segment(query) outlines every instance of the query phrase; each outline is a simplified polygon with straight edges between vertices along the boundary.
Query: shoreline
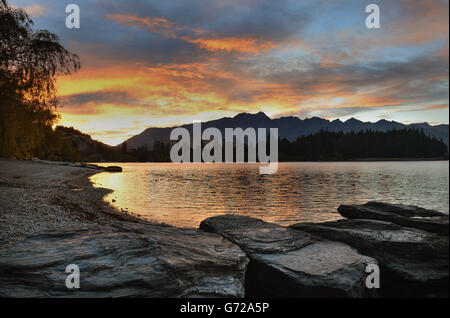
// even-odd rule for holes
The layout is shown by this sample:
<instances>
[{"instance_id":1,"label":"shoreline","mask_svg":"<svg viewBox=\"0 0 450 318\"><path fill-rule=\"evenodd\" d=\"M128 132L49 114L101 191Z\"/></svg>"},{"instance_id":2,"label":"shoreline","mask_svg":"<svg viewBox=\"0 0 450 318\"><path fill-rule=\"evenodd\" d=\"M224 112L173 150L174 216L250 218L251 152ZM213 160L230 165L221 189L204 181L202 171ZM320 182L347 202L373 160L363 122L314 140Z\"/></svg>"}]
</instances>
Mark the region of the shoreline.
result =
<instances>
[{"instance_id":1,"label":"shoreline","mask_svg":"<svg viewBox=\"0 0 450 318\"><path fill-rule=\"evenodd\" d=\"M115 221L127 221L139 223L151 223L126 211L120 211L105 201L104 197L114 190L103 188L96 188L89 179L92 175L105 171L88 168L19 160L0 159L0 249L15 242L23 241L30 235L40 232L96 224L106 226Z\"/></svg>"},{"instance_id":2,"label":"shoreline","mask_svg":"<svg viewBox=\"0 0 450 318\"><path fill-rule=\"evenodd\" d=\"M337 162L335 163L344 162L342 163L349 162L432 162L449 161L449 159L444 157L440 158L362 158L343 160L317 160L313 161L309 160L301 161L278 161L278 163L308 163ZM163 164L170 163L174 163L171 161L106 161L102 162L92 162L92 164L117 164L140 163L159 163ZM208 163L209 164L230 164L226 162ZM259 162L249 163L251 164L262 164ZM203 162L186 162L189 163L205 163ZM237 163L235 162L229 162L232 163ZM250 162L243 162L248 163Z\"/></svg>"}]
</instances>

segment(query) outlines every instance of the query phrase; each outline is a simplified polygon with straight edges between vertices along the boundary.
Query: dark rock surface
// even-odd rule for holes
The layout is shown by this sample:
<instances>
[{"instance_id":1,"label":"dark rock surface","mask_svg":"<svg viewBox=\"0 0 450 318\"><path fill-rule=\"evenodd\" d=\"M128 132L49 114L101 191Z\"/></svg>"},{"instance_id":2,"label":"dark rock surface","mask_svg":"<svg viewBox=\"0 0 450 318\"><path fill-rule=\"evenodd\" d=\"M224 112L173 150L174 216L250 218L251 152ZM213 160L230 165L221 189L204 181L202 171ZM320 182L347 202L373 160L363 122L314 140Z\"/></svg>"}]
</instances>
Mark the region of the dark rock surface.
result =
<instances>
[{"instance_id":1,"label":"dark rock surface","mask_svg":"<svg viewBox=\"0 0 450 318\"><path fill-rule=\"evenodd\" d=\"M103 169L108 172L121 172L123 171L122 167L118 166L106 166L108 167L104 167Z\"/></svg>"},{"instance_id":2,"label":"dark rock surface","mask_svg":"<svg viewBox=\"0 0 450 318\"><path fill-rule=\"evenodd\" d=\"M380 263L381 281L380 293L384 296L397 297L418 297L437 296L448 297L449 271L449 245L448 236L442 236L417 229L404 227L388 222L374 220L352 219L346 219L333 222L317 223L301 223L289 226L293 229L319 236L326 239L343 242L355 248L361 253L375 258Z\"/></svg>"},{"instance_id":3,"label":"dark rock surface","mask_svg":"<svg viewBox=\"0 0 450 318\"><path fill-rule=\"evenodd\" d=\"M34 235L24 241L0 250L0 297L198 297L242 297L244 293L244 276L248 260L245 254L239 247L220 236L191 229L183 229L165 226L122 222L103 227L97 225L51 232ZM80 270L80 289L67 289L65 283L68 274L64 271L68 264L77 264Z\"/></svg>"},{"instance_id":4,"label":"dark rock surface","mask_svg":"<svg viewBox=\"0 0 450 318\"><path fill-rule=\"evenodd\" d=\"M209 218L201 222L200 229L208 232L220 234L238 245L248 254L254 253L265 254L283 253L299 249L316 242L317 239L306 233L297 232L276 224L268 223L258 219L249 217L232 214L222 215Z\"/></svg>"},{"instance_id":5,"label":"dark rock surface","mask_svg":"<svg viewBox=\"0 0 450 318\"><path fill-rule=\"evenodd\" d=\"M449 216L434 210L427 210L419 207L406 205L392 204L380 202L369 202L362 205L342 205L338 208L338 212L344 217L350 219L368 219L386 221L407 227L411 227L423 230L442 235L449 235Z\"/></svg>"},{"instance_id":6,"label":"dark rock surface","mask_svg":"<svg viewBox=\"0 0 450 318\"><path fill-rule=\"evenodd\" d=\"M374 259L360 254L346 244L319 239L304 232L298 231L252 218L238 215L222 215L206 219L200 224L200 229L222 235L242 248L250 259L246 275L246 297L351 297L372 296L375 291L365 288L366 268L367 264L378 263Z\"/></svg>"}]
</instances>

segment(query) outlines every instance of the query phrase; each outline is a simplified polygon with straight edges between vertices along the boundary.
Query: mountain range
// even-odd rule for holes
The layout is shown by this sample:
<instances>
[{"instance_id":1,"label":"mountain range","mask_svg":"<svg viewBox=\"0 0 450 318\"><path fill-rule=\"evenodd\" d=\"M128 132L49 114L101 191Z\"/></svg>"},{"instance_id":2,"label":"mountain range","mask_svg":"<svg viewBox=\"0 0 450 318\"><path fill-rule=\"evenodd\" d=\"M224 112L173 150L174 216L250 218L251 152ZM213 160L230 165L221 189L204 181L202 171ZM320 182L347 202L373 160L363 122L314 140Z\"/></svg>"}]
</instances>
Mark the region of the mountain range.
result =
<instances>
[{"instance_id":1,"label":"mountain range","mask_svg":"<svg viewBox=\"0 0 450 318\"><path fill-rule=\"evenodd\" d=\"M262 112L255 114L241 113L233 117L227 117L202 123L202 130L210 127L214 127L220 130L224 136L225 128L235 128L239 127L243 129L251 127L255 129L260 128L278 128L279 137L294 141L297 137L308 135L319 132L321 130L327 130L331 132L356 132L369 130L376 131L385 131L409 128L423 129L425 134L442 140L448 147L449 143L449 125L444 124L432 126L427 123L416 123L407 125L393 121L388 121L383 119L376 122L364 122L354 118L344 121L337 119L332 121L325 119L316 117L305 119L291 116L272 119ZM132 150L141 147L146 147L151 151L155 142L169 142L171 130L178 127L182 127L192 132L192 124L162 128L149 128L141 133L126 140L128 150Z\"/></svg>"}]
</instances>

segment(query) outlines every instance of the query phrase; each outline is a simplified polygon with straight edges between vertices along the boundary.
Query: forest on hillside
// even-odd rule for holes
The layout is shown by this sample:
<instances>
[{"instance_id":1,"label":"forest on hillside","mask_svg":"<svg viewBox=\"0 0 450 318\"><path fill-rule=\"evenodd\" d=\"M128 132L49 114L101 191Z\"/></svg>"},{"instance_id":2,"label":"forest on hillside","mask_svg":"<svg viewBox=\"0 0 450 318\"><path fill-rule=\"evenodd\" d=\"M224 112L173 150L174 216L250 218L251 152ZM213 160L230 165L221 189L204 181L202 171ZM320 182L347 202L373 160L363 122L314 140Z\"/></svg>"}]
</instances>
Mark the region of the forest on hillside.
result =
<instances>
[{"instance_id":1,"label":"forest on hillside","mask_svg":"<svg viewBox=\"0 0 450 318\"><path fill-rule=\"evenodd\" d=\"M299 137L295 141L291 142L285 139L281 140L279 144L279 161L307 161L330 160L337 161L346 160L369 159L380 159L387 158L398 159L439 158L448 159L448 148L444 142L433 137L426 135L423 130L408 128L410 129L394 130L385 132L371 131L349 132L351 133L321 131L315 134Z\"/></svg>"},{"instance_id":2,"label":"forest on hillside","mask_svg":"<svg viewBox=\"0 0 450 318\"><path fill-rule=\"evenodd\" d=\"M298 161L331 161L393 159L448 159L448 148L443 141L427 135L422 130L412 129L394 130L385 132L371 131L349 132L331 132L324 130L315 134L299 137L294 141L283 139L279 140L279 162ZM170 144L156 142L151 151L146 147L141 147L128 152L137 162L170 162ZM245 159L247 162L247 147L245 147ZM224 162L224 145L222 151ZM203 146L208 143L204 141Z\"/></svg>"}]
</instances>

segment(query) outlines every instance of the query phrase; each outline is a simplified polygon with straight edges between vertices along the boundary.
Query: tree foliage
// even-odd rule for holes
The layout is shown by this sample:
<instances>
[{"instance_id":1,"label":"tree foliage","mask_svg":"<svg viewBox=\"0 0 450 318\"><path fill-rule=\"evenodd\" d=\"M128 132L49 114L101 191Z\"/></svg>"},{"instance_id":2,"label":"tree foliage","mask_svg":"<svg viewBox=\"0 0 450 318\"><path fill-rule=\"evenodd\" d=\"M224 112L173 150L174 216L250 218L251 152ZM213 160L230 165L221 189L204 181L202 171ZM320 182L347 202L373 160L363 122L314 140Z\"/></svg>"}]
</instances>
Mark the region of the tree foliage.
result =
<instances>
[{"instance_id":1,"label":"tree foliage","mask_svg":"<svg viewBox=\"0 0 450 318\"><path fill-rule=\"evenodd\" d=\"M442 140L438 140L434 137L426 136L423 130L413 129L404 129L400 130L393 130L385 132L377 131L365 131L345 133L341 132L331 132L323 130L315 134L300 137L291 142L283 138L279 143L279 157L280 161L305 161L330 160L334 161L364 159L380 159L395 158L399 159L430 158L448 158L448 149L446 145Z\"/></svg>"},{"instance_id":2,"label":"tree foliage","mask_svg":"<svg viewBox=\"0 0 450 318\"><path fill-rule=\"evenodd\" d=\"M33 22L26 12L22 9L11 7L6 0L0 0L0 156L14 156L18 158L28 158L42 154L45 145L53 132L51 128L58 118L56 111L57 103L55 83L58 76L65 75L78 70L80 66L79 58L64 48L56 35L46 30L33 30Z\"/></svg>"},{"instance_id":3,"label":"tree foliage","mask_svg":"<svg viewBox=\"0 0 450 318\"><path fill-rule=\"evenodd\" d=\"M426 135L423 130L413 129L403 129L384 132L380 131L338 132L331 132L324 130L317 133L299 137L293 141L285 139L279 140L279 161L344 161L349 160L412 159L440 158L448 160L448 148L443 141ZM170 162L170 144L157 141L153 146L152 150L142 147L127 152L133 161L148 162ZM223 141L222 160L225 161L225 141ZM245 161L248 160L247 152L248 148L245 144ZM236 159L236 150L233 148L234 160ZM191 148L190 158L193 157ZM265 143L268 148L270 142ZM271 151L267 148L266 152Z\"/></svg>"}]
</instances>

